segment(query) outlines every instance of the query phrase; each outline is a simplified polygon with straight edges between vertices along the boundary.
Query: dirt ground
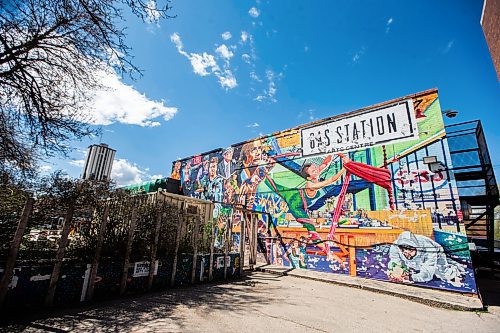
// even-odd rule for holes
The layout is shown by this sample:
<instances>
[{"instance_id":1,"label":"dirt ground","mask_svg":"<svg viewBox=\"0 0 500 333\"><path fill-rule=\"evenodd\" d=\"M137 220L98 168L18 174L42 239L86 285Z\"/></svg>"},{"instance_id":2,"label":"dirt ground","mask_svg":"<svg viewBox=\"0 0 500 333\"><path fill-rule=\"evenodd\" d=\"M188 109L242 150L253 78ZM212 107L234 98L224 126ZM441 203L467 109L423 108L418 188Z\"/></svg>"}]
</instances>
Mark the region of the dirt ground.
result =
<instances>
[{"instance_id":1,"label":"dirt ground","mask_svg":"<svg viewBox=\"0 0 500 333\"><path fill-rule=\"evenodd\" d=\"M28 319L0 328L0 331L17 332L259 332L443 332L500 332L500 306L490 306L488 312L466 312L436 308L388 295L379 294L368 291L286 276L281 277L264 273L254 272L245 279L222 284L205 284L183 289L170 290L137 297L106 302L84 308L56 311L43 317Z\"/></svg>"}]
</instances>

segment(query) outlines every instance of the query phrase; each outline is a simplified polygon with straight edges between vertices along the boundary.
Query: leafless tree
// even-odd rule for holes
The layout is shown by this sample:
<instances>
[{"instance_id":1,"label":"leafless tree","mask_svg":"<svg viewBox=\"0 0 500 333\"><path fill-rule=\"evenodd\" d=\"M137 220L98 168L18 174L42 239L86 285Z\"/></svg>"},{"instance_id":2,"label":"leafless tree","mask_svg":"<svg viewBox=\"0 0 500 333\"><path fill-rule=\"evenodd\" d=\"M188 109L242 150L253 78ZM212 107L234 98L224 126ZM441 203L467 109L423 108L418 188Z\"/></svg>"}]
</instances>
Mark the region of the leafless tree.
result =
<instances>
[{"instance_id":1,"label":"leafless tree","mask_svg":"<svg viewBox=\"0 0 500 333\"><path fill-rule=\"evenodd\" d=\"M79 139L96 132L95 127L89 126L89 115L81 113L82 108L96 89L100 88L99 76L105 71L113 70L128 75L140 74L140 70L131 62L131 50L127 46L123 29L119 27L124 20L124 10L130 10L140 19L147 22L168 18L171 9L169 0L163 0L163 5L154 0L0 0L0 170L4 164L14 166L21 170L33 169L35 160L42 155L66 154L69 150L68 142L73 139Z\"/></svg>"}]
</instances>

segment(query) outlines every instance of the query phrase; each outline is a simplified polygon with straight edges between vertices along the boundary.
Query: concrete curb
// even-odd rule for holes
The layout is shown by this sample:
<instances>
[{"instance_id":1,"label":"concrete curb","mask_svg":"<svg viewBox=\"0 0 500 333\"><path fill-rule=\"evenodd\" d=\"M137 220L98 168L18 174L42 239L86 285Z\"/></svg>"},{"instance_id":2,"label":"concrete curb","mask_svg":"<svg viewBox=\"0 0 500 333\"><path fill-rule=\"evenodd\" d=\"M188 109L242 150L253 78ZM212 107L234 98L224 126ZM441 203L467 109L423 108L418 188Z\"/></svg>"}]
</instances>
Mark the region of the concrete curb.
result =
<instances>
[{"instance_id":1,"label":"concrete curb","mask_svg":"<svg viewBox=\"0 0 500 333\"><path fill-rule=\"evenodd\" d=\"M361 289L394 296L435 307L465 311L486 311L478 295L468 295L414 286L361 278L329 273L320 272L308 270L292 269L285 267L276 267L264 265L256 268L256 270L276 275L307 279L349 287Z\"/></svg>"}]
</instances>

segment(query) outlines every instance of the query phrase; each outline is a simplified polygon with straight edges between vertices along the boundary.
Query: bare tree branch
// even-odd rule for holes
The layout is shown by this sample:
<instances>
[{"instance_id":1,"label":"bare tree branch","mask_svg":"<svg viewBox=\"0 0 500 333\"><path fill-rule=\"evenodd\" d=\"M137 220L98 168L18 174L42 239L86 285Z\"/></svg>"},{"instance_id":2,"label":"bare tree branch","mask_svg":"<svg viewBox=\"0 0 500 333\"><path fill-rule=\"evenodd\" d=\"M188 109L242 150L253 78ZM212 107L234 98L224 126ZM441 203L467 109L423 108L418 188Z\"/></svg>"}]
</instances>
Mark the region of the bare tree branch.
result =
<instances>
[{"instance_id":1,"label":"bare tree branch","mask_svg":"<svg viewBox=\"0 0 500 333\"><path fill-rule=\"evenodd\" d=\"M124 21L123 12L127 7L139 18L145 22L174 17L169 15L171 8L168 0L164 0L162 6L153 0L24 0L11 1L0 0L0 169L4 169L7 164L23 170L32 169L40 156L52 156L56 154L66 154L69 150L67 143L73 139L80 139L96 133L96 128L88 125L92 120L81 112L93 93L101 87L99 75L113 69L118 72L133 77L142 73L131 61L131 49L126 45L124 32L116 23Z\"/></svg>"}]
</instances>

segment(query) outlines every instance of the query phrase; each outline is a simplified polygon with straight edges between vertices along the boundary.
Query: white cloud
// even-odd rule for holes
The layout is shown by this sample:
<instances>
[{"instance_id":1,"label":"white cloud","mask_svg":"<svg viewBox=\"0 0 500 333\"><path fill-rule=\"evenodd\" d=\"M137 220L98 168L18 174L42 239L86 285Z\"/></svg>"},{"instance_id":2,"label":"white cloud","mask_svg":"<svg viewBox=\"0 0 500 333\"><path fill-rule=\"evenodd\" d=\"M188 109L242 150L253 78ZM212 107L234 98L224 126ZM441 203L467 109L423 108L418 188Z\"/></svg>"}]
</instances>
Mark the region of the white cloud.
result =
<instances>
[{"instance_id":1,"label":"white cloud","mask_svg":"<svg viewBox=\"0 0 500 333\"><path fill-rule=\"evenodd\" d=\"M101 75L101 81L104 88L93 93L93 97L87 106L83 113L89 114L91 118L90 123L98 125L109 125L113 123L119 123L143 126L144 127L153 127L162 124L156 119L161 118L166 121L170 120L177 113L178 109L174 107L168 107L163 100L159 101L151 100L131 86L124 84L118 76L113 72L103 72Z\"/></svg>"},{"instance_id":2,"label":"white cloud","mask_svg":"<svg viewBox=\"0 0 500 333\"><path fill-rule=\"evenodd\" d=\"M208 54L204 52L203 54L191 53L190 59L193 69L195 73L201 76L205 76L211 74L207 70L208 68L212 72L219 70L219 68L213 55Z\"/></svg>"},{"instance_id":3,"label":"white cloud","mask_svg":"<svg viewBox=\"0 0 500 333\"><path fill-rule=\"evenodd\" d=\"M260 126L257 122L253 122L255 123L249 124L245 127L251 128L255 128Z\"/></svg>"},{"instance_id":4,"label":"white cloud","mask_svg":"<svg viewBox=\"0 0 500 333\"><path fill-rule=\"evenodd\" d=\"M306 52L306 54L309 50L309 46L305 45L307 46L304 46L304 52Z\"/></svg>"},{"instance_id":5,"label":"white cloud","mask_svg":"<svg viewBox=\"0 0 500 333\"><path fill-rule=\"evenodd\" d=\"M225 44L222 44L216 49L216 53L221 57L224 59L228 60L234 56L233 52L229 50L227 46Z\"/></svg>"},{"instance_id":6,"label":"white cloud","mask_svg":"<svg viewBox=\"0 0 500 333\"><path fill-rule=\"evenodd\" d=\"M363 46L360 50L356 52L352 58L352 62L354 63L358 62L363 55L364 55L366 48Z\"/></svg>"},{"instance_id":7,"label":"white cloud","mask_svg":"<svg viewBox=\"0 0 500 333\"><path fill-rule=\"evenodd\" d=\"M136 164L129 161L125 159L115 159L113 165L111 175L112 180L114 180L118 186L126 186L134 184L138 184L147 181L160 179L165 177L161 174L149 175L149 168L142 168Z\"/></svg>"},{"instance_id":8,"label":"white cloud","mask_svg":"<svg viewBox=\"0 0 500 333\"><path fill-rule=\"evenodd\" d=\"M454 40L450 40L452 41L449 41L443 51L443 53L446 53L444 54L448 53L454 44Z\"/></svg>"},{"instance_id":9,"label":"white cloud","mask_svg":"<svg viewBox=\"0 0 500 333\"><path fill-rule=\"evenodd\" d=\"M170 37L171 40L175 45L179 53L189 59L193 68L194 73L201 76L208 76L212 74L218 79L220 86L226 90L232 89L237 86L237 81L233 73L229 68L229 60L234 54L227 46L223 44L216 49L216 52L225 62L223 69L220 68L214 56L205 52L201 54L195 53L189 53L185 51L181 38L177 33L173 33Z\"/></svg>"},{"instance_id":10,"label":"white cloud","mask_svg":"<svg viewBox=\"0 0 500 333\"><path fill-rule=\"evenodd\" d=\"M213 55L208 54L204 52L203 54L192 53L188 54L183 48L183 44L181 38L177 33L173 33L170 37L171 40L175 45L179 53L189 59L193 68L194 73L201 76L206 76L215 71L220 70Z\"/></svg>"},{"instance_id":11,"label":"white cloud","mask_svg":"<svg viewBox=\"0 0 500 333\"><path fill-rule=\"evenodd\" d=\"M252 7L248 12L251 17L256 18L260 15L260 11L255 7Z\"/></svg>"},{"instance_id":12,"label":"white cloud","mask_svg":"<svg viewBox=\"0 0 500 333\"><path fill-rule=\"evenodd\" d=\"M78 160L73 160L69 161L69 164L74 166L82 168L83 167L85 162L83 161L85 160L82 159Z\"/></svg>"},{"instance_id":13,"label":"white cloud","mask_svg":"<svg viewBox=\"0 0 500 333\"><path fill-rule=\"evenodd\" d=\"M159 11L158 10L157 5L155 0L149 0L146 5L145 7L146 17L145 19L146 23L156 23L158 27L159 25L158 23L161 16Z\"/></svg>"},{"instance_id":14,"label":"white cloud","mask_svg":"<svg viewBox=\"0 0 500 333\"><path fill-rule=\"evenodd\" d=\"M240 42L242 44L246 43L246 42L249 38L249 33L245 31L241 31Z\"/></svg>"},{"instance_id":15,"label":"white cloud","mask_svg":"<svg viewBox=\"0 0 500 333\"><path fill-rule=\"evenodd\" d=\"M251 71L250 74L250 78L255 81L258 82L262 82L262 81L259 77L255 72L256 71Z\"/></svg>"},{"instance_id":16,"label":"white cloud","mask_svg":"<svg viewBox=\"0 0 500 333\"><path fill-rule=\"evenodd\" d=\"M230 70L226 70L223 72L218 72L215 74L217 77L221 86L222 87L226 89L226 90L235 88L237 86L237 82L236 79L233 74Z\"/></svg>"},{"instance_id":17,"label":"white cloud","mask_svg":"<svg viewBox=\"0 0 500 333\"><path fill-rule=\"evenodd\" d=\"M389 33L392 22L393 24L393 19L391 16L386 23L386 31L385 29L386 34Z\"/></svg>"},{"instance_id":18,"label":"white cloud","mask_svg":"<svg viewBox=\"0 0 500 333\"><path fill-rule=\"evenodd\" d=\"M221 36L223 40L228 40L232 38L232 34L228 31L227 31L223 33L222 32Z\"/></svg>"},{"instance_id":19,"label":"white cloud","mask_svg":"<svg viewBox=\"0 0 500 333\"><path fill-rule=\"evenodd\" d=\"M283 76L283 74L281 73L277 75L271 70L266 70L266 76L268 83L267 89L264 90L263 93L254 98L255 101L261 102L265 101L274 102L272 103L277 102L276 98L275 97L277 91L276 84L276 80L280 80Z\"/></svg>"},{"instance_id":20,"label":"white cloud","mask_svg":"<svg viewBox=\"0 0 500 333\"><path fill-rule=\"evenodd\" d=\"M315 110L313 109L309 109L308 112L309 116L308 117L310 121L314 121L316 118L314 114Z\"/></svg>"},{"instance_id":21,"label":"white cloud","mask_svg":"<svg viewBox=\"0 0 500 333\"><path fill-rule=\"evenodd\" d=\"M248 64L250 64L251 60L249 59L251 59L250 55L249 55L245 53L245 55L244 53L241 57L244 62Z\"/></svg>"},{"instance_id":22,"label":"white cloud","mask_svg":"<svg viewBox=\"0 0 500 333\"><path fill-rule=\"evenodd\" d=\"M129 162L125 159L115 159L113 165L111 175L112 180L114 180L118 186L125 186L140 183L149 178L149 176L145 170L143 170L134 163Z\"/></svg>"},{"instance_id":23,"label":"white cloud","mask_svg":"<svg viewBox=\"0 0 500 333\"><path fill-rule=\"evenodd\" d=\"M51 171L52 170L52 166L48 165L44 165L40 167L39 166L39 170L43 173L47 173Z\"/></svg>"}]
</instances>

